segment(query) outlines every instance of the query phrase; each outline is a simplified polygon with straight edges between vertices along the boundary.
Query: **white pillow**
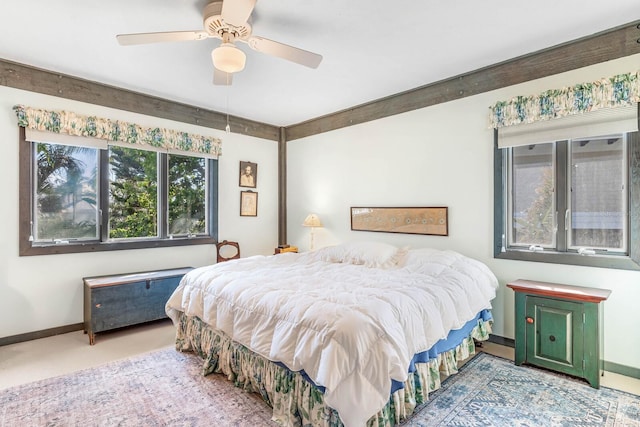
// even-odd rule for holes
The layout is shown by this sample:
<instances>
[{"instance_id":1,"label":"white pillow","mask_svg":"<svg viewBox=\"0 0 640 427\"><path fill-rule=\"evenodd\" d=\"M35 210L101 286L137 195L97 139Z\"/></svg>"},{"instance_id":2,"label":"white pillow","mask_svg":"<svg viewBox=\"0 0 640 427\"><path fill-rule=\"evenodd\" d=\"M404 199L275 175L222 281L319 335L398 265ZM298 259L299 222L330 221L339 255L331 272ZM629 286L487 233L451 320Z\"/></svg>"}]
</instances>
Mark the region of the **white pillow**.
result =
<instances>
[{"instance_id":1,"label":"white pillow","mask_svg":"<svg viewBox=\"0 0 640 427\"><path fill-rule=\"evenodd\" d=\"M430 248L418 248L416 249L412 249L407 251L401 262L402 265L414 265L412 264L420 265L429 263L438 262L436 260L441 257L445 253L441 250Z\"/></svg>"},{"instance_id":2,"label":"white pillow","mask_svg":"<svg viewBox=\"0 0 640 427\"><path fill-rule=\"evenodd\" d=\"M358 265L363 265L367 267L388 268L395 266L402 255L405 251L389 244L378 242L352 242L323 248L318 251L318 256L323 260L329 262L340 262Z\"/></svg>"},{"instance_id":3,"label":"white pillow","mask_svg":"<svg viewBox=\"0 0 640 427\"><path fill-rule=\"evenodd\" d=\"M311 253L315 259L319 259L326 262L340 263L344 261L345 255L345 249L344 245L335 245L321 248L316 250Z\"/></svg>"}]
</instances>

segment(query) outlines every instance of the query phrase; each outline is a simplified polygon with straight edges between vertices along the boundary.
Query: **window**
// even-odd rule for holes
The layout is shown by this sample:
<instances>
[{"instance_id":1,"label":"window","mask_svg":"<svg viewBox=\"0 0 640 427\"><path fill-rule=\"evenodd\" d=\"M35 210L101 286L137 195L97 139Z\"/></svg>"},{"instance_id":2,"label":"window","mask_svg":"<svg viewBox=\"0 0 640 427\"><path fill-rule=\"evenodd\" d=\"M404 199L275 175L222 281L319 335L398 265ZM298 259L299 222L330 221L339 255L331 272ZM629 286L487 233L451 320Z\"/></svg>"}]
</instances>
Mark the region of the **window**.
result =
<instances>
[{"instance_id":1,"label":"window","mask_svg":"<svg viewBox=\"0 0 640 427\"><path fill-rule=\"evenodd\" d=\"M510 158L511 162L509 186L508 190L510 195L509 236L510 247L516 246L527 247L534 245L545 247L554 247L554 241L555 217L556 207L554 195L555 181L554 167L555 163L554 144L539 144L525 147L515 147L511 149Z\"/></svg>"},{"instance_id":2,"label":"window","mask_svg":"<svg viewBox=\"0 0 640 427\"><path fill-rule=\"evenodd\" d=\"M495 256L501 258L640 270L638 244L640 234L631 220L638 213L640 183L631 179L640 173L638 132L631 132L592 137L580 138L499 148L496 140L495 227Z\"/></svg>"},{"instance_id":3,"label":"window","mask_svg":"<svg viewBox=\"0 0 640 427\"><path fill-rule=\"evenodd\" d=\"M158 153L153 151L145 151L136 149L120 147L109 147L109 175L108 234L110 239L127 238L155 238L159 237L158 220Z\"/></svg>"},{"instance_id":4,"label":"window","mask_svg":"<svg viewBox=\"0 0 640 427\"><path fill-rule=\"evenodd\" d=\"M34 161L35 179L33 211L34 225L32 237L35 243L70 241L70 240L96 240L99 236L98 229L99 221L97 200L98 180L97 170L98 164L98 150L91 148L83 148L72 146L43 143L32 143Z\"/></svg>"},{"instance_id":5,"label":"window","mask_svg":"<svg viewBox=\"0 0 640 427\"><path fill-rule=\"evenodd\" d=\"M627 205L626 134L604 138L573 140L569 146L569 166L570 200L567 218L569 222L566 227L569 231L567 246L571 249L589 248L593 250L627 254L627 221L626 209Z\"/></svg>"},{"instance_id":6,"label":"window","mask_svg":"<svg viewBox=\"0 0 640 427\"><path fill-rule=\"evenodd\" d=\"M206 233L207 228L206 217L207 197L206 186L207 178L205 160L200 158L169 155L169 176L168 197L169 209L168 215L169 221L169 235L194 235Z\"/></svg>"},{"instance_id":7,"label":"window","mask_svg":"<svg viewBox=\"0 0 640 427\"><path fill-rule=\"evenodd\" d=\"M35 255L214 243L217 231L217 160L163 153L111 145L107 148L81 147L54 142L26 142L24 129L20 128L22 142L20 146L20 255Z\"/></svg>"}]
</instances>

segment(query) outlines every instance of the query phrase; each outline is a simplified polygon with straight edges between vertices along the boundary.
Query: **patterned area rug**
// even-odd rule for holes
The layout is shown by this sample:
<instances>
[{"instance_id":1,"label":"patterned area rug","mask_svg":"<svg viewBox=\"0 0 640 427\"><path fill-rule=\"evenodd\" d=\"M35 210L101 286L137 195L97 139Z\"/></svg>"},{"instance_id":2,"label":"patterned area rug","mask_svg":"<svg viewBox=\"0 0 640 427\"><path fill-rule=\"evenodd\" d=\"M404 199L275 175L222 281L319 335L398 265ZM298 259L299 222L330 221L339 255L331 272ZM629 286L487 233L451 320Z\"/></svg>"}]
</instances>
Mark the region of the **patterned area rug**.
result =
<instances>
[{"instance_id":1,"label":"patterned area rug","mask_svg":"<svg viewBox=\"0 0 640 427\"><path fill-rule=\"evenodd\" d=\"M403 426L512 426L531 427L535 426L552 427L601 426L640 426L640 396L622 392L603 387L597 390L580 380L529 366L517 366L511 361L484 353L480 353L462 367L457 375L451 376L444 381L441 388L431 394L429 402L422 406Z\"/></svg>"},{"instance_id":2,"label":"patterned area rug","mask_svg":"<svg viewBox=\"0 0 640 427\"><path fill-rule=\"evenodd\" d=\"M192 354L182 354L170 348L55 378L40 381L0 391L0 426L223 426L275 426L270 419L270 410L257 394L247 393L235 387L221 375L201 376L201 360ZM640 397L606 388L595 390L582 382L529 367L516 367L509 361L481 353L463 366L459 373L445 380L442 387L404 426L640 426Z\"/></svg>"},{"instance_id":3,"label":"patterned area rug","mask_svg":"<svg viewBox=\"0 0 640 427\"><path fill-rule=\"evenodd\" d=\"M125 426L129 427L158 426L222 427L231 426L272 426L270 409L257 394L246 392L236 387L222 375L202 376L202 360L193 354L179 352L172 348L162 350L107 364L103 366L7 389L0 392L0 427L45 426Z\"/></svg>"}]
</instances>

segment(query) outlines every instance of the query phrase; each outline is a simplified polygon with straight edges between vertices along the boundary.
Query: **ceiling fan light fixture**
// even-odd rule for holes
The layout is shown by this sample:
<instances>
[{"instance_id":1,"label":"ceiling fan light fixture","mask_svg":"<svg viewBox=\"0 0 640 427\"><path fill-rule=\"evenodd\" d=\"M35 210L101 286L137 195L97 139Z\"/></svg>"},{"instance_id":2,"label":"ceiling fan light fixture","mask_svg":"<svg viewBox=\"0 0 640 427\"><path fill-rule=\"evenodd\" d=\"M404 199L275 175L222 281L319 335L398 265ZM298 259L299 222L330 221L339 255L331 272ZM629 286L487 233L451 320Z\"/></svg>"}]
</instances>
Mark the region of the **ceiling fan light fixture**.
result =
<instances>
[{"instance_id":1,"label":"ceiling fan light fixture","mask_svg":"<svg viewBox=\"0 0 640 427\"><path fill-rule=\"evenodd\" d=\"M244 52L231 43L222 43L221 45L212 51L212 58L214 66L221 71L228 73L233 73L238 72L244 69L246 61L246 56Z\"/></svg>"}]
</instances>

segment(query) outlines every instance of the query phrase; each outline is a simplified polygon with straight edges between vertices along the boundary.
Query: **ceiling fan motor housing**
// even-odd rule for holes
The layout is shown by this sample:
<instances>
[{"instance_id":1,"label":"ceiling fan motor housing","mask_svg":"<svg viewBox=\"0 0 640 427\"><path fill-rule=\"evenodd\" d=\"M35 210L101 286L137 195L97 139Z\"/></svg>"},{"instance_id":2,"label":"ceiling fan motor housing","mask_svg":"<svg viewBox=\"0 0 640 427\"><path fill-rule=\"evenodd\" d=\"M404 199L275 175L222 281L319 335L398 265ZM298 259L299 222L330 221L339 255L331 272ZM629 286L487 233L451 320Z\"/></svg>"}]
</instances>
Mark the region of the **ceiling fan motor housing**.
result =
<instances>
[{"instance_id":1,"label":"ceiling fan motor housing","mask_svg":"<svg viewBox=\"0 0 640 427\"><path fill-rule=\"evenodd\" d=\"M223 39L225 34L229 35L231 39L240 39L244 40L248 39L251 34L251 27L248 22L241 26L234 26L229 24L224 21L221 15L223 1L215 1L206 5L203 11L204 25L205 30L211 35Z\"/></svg>"}]
</instances>

